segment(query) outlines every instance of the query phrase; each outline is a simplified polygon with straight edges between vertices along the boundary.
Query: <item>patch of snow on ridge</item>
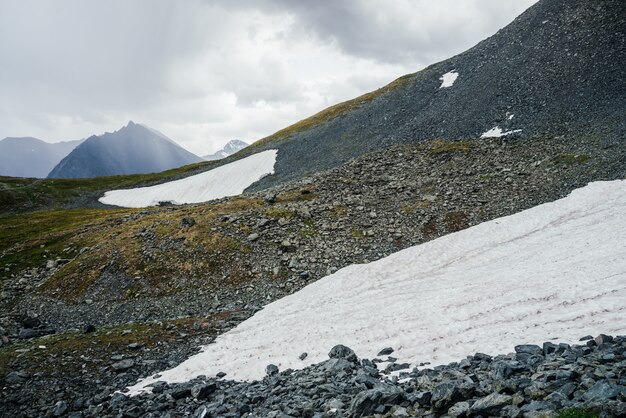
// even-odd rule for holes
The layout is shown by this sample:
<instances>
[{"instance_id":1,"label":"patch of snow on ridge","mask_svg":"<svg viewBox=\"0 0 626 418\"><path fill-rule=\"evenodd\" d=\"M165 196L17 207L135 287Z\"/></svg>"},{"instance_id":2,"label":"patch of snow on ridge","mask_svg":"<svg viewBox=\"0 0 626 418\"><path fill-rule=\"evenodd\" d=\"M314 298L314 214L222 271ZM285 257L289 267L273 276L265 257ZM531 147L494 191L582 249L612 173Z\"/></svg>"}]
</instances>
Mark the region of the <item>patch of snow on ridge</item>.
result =
<instances>
[{"instance_id":1,"label":"patch of snow on ridge","mask_svg":"<svg viewBox=\"0 0 626 418\"><path fill-rule=\"evenodd\" d=\"M452 86L458 77L460 75L454 70L444 74L440 79L442 82L440 88L447 88Z\"/></svg>"},{"instance_id":2,"label":"patch of snow on ridge","mask_svg":"<svg viewBox=\"0 0 626 418\"><path fill-rule=\"evenodd\" d=\"M446 364L477 352L495 354L511 352L515 345L525 343L540 344L547 340L576 342L583 334L626 334L626 247L623 240L626 235L626 181L592 183L571 193L568 197L509 216L493 220L396 253L372 263L347 267L269 305L175 368L161 373L159 379L147 378L129 389L135 395L156 381L184 382L198 375L213 376L222 370L231 379L253 380L263 378L266 365L275 364L282 370L289 368L297 369L328 359L327 352L339 342L353 349L359 357L374 358L383 347L393 347L397 362ZM309 353L304 362L297 357L303 352Z\"/></svg>"},{"instance_id":3,"label":"patch of snow on ridge","mask_svg":"<svg viewBox=\"0 0 626 418\"><path fill-rule=\"evenodd\" d=\"M483 133L480 138L495 138L505 136L522 131L523 130L519 129L508 131L504 131L499 127L497 126Z\"/></svg>"},{"instance_id":4,"label":"patch of snow on ridge","mask_svg":"<svg viewBox=\"0 0 626 418\"><path fill-rule=\"evenodd\" d=\"M137 208L157 205L160 201L168 201L176 204L197 203L240 194L248 187L266 175L273 174L278 150L267 150L215 168L211 170L185 178L153 186L121 190L108 191L98 200L102 203L116 206Z\"/></svg>"}]
</instances>

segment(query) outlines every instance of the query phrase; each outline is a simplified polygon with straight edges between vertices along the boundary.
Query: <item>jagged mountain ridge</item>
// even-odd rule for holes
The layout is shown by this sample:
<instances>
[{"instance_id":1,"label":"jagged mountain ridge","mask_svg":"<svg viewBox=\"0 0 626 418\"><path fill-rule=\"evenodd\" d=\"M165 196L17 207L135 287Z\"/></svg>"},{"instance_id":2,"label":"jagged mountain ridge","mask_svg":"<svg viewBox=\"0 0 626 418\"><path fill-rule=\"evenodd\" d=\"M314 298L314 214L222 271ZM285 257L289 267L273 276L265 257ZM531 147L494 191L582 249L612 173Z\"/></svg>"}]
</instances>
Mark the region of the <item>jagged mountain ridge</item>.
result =
<instances>
[{"instance_id":1,"label":"jagged mountain ridge","mask_svg":"<svg viewBox=\"0 0 626 418\"><path fill-rule=\"evenodd\" d=\"M24 177L45 178L52 169L77 146L85 140L68 141L56 143L48 143L39 139L31 137L8 137L0 141L0 176Z\"/></svg>"},{"instance_id":2,"label":"jagged mountain ridge","mask_svg":"<svg viewBox=\"0 0 626 418\"><path fill-rule=\"evenodd\" d=\"M414 143L434 138L454 140L476 138L497 126L504 131L517 131L513 137L524 138L545 135L598 135L609 141L624 141L626 105L626 69L623 64L626 60L626 9L619 0L594 1L543 0L533 6L502 30L463 53L405 77L378 91L333 107L259 141L240 154L244 155L270 148L279 148L275 175L264 179L251 189L256 190L333 167L364 153L400 143ZM451 71L459 74L452 87L441 88L443 75Z\"/></svg>"},{"instance_id":3,"label":"jagged mountain ridge","mask_svg":"<svg viewBox=\"0 0 626 418\"><path fill-rule=\"evenodd\" d=\"M49 174L48 178L78 178L158 172L186 165L203 161L201 158L184 149L161 133L145 126L130 121L128 125L117 131L99 136L91 136L62 160Z\"/></svg>"},{"instance_id":4,"label":"jagged mountain ridge","mask_svg":"<svg viewBox=\"0 0 626 418\"><path fill-rule=\"evenodd\" d=\"M249 144L243 141L239 140L230 140L224 147L218 151L212 154L208 154L201 157L205 160L210 161L221 159L232 155L248 146Z\"/></svg>"}]
</instances>

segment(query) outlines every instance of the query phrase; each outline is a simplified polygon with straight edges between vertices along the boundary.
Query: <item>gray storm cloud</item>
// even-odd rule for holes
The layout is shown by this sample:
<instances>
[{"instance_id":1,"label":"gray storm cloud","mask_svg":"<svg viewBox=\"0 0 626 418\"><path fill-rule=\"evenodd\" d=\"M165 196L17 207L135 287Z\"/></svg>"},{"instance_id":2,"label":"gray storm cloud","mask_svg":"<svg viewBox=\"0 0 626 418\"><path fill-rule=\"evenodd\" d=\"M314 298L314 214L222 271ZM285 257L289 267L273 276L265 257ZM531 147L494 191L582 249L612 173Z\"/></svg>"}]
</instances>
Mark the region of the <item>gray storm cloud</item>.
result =
<instances>
[{"instance_id":1,"label":"gray storm cloud","mask_svg":"<svg viewBox=\"0 0 626 418\"><path fill-rule=\"evenodd\" d=\"M421 1L344 0L338 1L249 0L236 1L112 0L0 0L0 136L33 136L50 141L74 139L117 129L129 119L140 121L162 131L192 151L200 154L214 151L233 138L253 141L340 100L345 100L466 49L508 23L536 0L457 0Z\"/></svg>"}]
</instances>

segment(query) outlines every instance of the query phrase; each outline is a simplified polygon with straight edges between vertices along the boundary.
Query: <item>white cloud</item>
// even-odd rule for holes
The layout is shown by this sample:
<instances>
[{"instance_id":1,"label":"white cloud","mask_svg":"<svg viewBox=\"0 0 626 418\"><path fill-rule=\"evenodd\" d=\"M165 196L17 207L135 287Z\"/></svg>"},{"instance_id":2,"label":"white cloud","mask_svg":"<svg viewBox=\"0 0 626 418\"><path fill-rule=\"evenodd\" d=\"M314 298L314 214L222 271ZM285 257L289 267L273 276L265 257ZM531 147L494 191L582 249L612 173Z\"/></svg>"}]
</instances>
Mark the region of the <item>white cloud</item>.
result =
<instances>
[{"instance_id":1,"label":"white cloud","mask_svg":"<svg viewBox=\"0 0 626 418\"><path fill-rule=\"evenodd\" d=\"M297 2L284 0L236 1L113 0L105 2L94 0L0 0L0 92L0 136L34 136L51 141L73 139L118 129L130 119L150 125L168 135L199 155L218 149L230 139L256 140L326 107L378 87L398 77L466 49L504 25L536 0L407 1L347 0L332 2Z\"/></svg>"}]
</instances>

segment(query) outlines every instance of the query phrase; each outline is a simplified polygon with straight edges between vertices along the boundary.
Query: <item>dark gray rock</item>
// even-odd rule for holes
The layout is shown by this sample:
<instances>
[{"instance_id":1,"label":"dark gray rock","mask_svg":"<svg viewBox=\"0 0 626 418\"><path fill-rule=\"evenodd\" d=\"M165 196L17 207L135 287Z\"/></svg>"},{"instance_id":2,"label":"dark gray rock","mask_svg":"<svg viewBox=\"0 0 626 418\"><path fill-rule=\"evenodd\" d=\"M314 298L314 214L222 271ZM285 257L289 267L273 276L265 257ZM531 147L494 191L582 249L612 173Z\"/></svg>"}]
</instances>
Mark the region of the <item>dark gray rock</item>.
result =
<instances>
[{"instance_id":1,"label":"dark gray rock","mask_svg":"<svg viewBox=\"0 0 626 418\"><path fill-rule=\"evenodd\" d=\"M191 217L184 217L183 219L182 217L181 223L180 223L182 227L184 227L188 228L194 226L196 223L195 219Z\"/></svg>"},{"instance_id":2,"label":"dark gray rock","mask_svg":"<svg viewBox=\"0 0 626 418\"><path fill-rule=\"evenodd\" d=\"M111 366L114 370L119 371L123 371L131 368L135 366L135 361L132 359L125 359L123 360L122 360L112 364Z\"/></svg>"},{"instance_id":3,"label":"dark gray rock","mask_svg":"<svg viewBox=\"0 0 626 418\"><path fill-rule=\"evenodd\" d=\"M217 387L216 383L210 383L206 384L200 384L192 386L191 391L191 395L195 398L200 400L207 399L212 393L216 391Z\"/></svg>"},{"instance_id":4,"label":"dark gray rock","mask_svg":"<svg viewBox=\"0 0 626 418\"><path fill-rule=\"evenodd\" d=\"M382 349L377 355L379 356L383 356L392 354L394 351L394 349L390 347L389 347Z\"/></svg>"},{"instance_id":5,"label":"dark gray rock","mask_svg":"<svg viewBox=\"0 0 626 418\"><path fill-rule=\"evenodd\" d=\"M434 409L439 410L444 410L448 408L453 404L459 401L462 401L461 391L457 383L451 382L446 382L436 385L432 393L431 403Z\"/></svg>"},{"instance_id":6,"label":"dark gray rock","mask_svg":"<svg viewBox=\"0 0 626 418\"><path fill-rule=\"evenodd\" d=\"M53 416L58 417L62 416L66 414L68 410L68 406L66 402L64 401L58 401L54 406L53 410L52 412Z\"/></svg>"},{"instance_id":7,"label":"dark gray rock","mask_svg":"<svg viewBox=\"0 0 626 418\"><path fill-rule=\"evenodd\" d=\"M350 406L349 411L349 415L355 417L359 417L371 415L376 412L381 413L387 412L392 406L401 404L405 397L405 393L400 388L393 386L385 386L381 385L376 388L361 392L355 397Z\"/></svg>"},{"instance_id":8,"label":"dark gray rock","mask_svg":"<svg viewBox=\"0 0 626 418\"><path fill-rule=\"evenodd\" d=\"M512 401L512 397L508 395L505 395L495 392L491 394L479 399L475 401L471 407L471 411L473 414L480 415L494 416L498 414L505 406L510 405Z\"/></svg>"},{"instance_id":9,"label":"dark gray rock","mask_svg":"<svg viewBox=\"0 0 626 418\"><path fill-rule=\"evenodd\" d=\"M521 345L515 346L515 352L519 354L538 355L543 355L543 349L537 345L533 345L527 344L529 345Z\"/></svg>"},{"instance_id":10,"label":"dark gray rock","mask_svg":"<svg viewBox=\"0 0 626 418\"><path fill-rule=\"evenodd\" d=\"M183 399L192 396L192 391L190 387L180 387L180 388L173 390L171 393L172 398L177 399Z\"/></svg>"},{"instance_id":11,"label":"dark gray rock","mask_svg":"<svg viewBox=\"0 0 626 418\"><path fill-rule=\"evenodd\" d=\"M583 394L583 398L587 401L604 401L616 398L621 391L625 391L626 389L624 386L615 385L605 380L597 382L588 390Z\"/></svg>"},{"instance_id":12,"label":"dark gray rock","mask_svg":"<svg viewBox=\"0 0 626 418\"><path fill-rule=\"evenodd\" d=\"M328 355L331 359L338 358L345 359L352 362L356 362L358 360L356 355L353 350L343 345L335 345L330 351Z\"/></svg>"},{"instance_id":13,"label":"dark gray rock","mask_svg":"<svg viewBox=\"0 0 626 418\"><path fill-rule=\"evenodd\" d=\"M279 373L279 369L276 365L272 364L268 364L270 365L267 365L265 371L268 376L272 376L277 374Z\"/></svg>"}]
</instances>

